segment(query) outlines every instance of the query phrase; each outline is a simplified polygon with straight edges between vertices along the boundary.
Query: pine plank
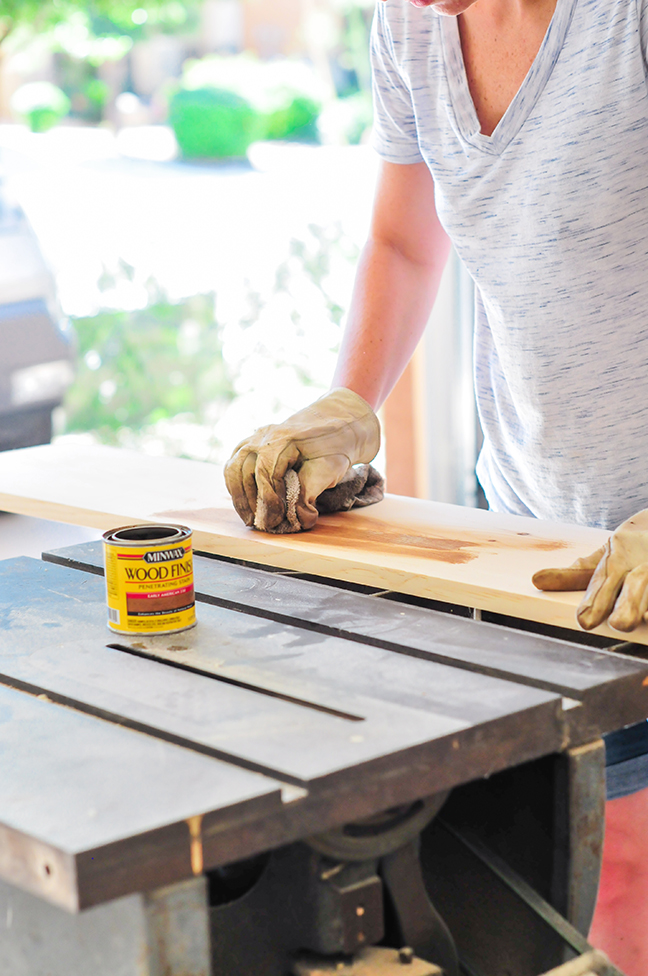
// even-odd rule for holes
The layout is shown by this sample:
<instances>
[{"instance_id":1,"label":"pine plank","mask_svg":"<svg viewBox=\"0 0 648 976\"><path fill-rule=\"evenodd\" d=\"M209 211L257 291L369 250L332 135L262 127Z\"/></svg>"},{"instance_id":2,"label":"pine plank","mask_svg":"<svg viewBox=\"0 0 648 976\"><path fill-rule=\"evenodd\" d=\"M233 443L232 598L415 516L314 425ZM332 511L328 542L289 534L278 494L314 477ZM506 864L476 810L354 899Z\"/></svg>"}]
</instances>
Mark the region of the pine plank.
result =
<instances>
[{"instance_id":1,"label":"pine plank","mask_svg":"<svg viewBox=\"0 0 648 976\"><path fill-rule=\"evenodd\" d=\"M180 459L158 458L101 446L57 444L0 454L0 509L105 529L134 522L170 520L193 527L195 549L309 574L344 580L576 630L575 610L581 597L578 593L542 593L534 588L530 577L540 568L565 565L597 548L608 536L601 530L512 516L390 495L379 506L323 518L312 532L278 537L246 528L234 512L223 485L222 474L216 466ZM643 625L631 635L634 642L648 644L648 625ZM605 624L594 632L607 637L625 638Z\"/></svg>"}]
</instances>

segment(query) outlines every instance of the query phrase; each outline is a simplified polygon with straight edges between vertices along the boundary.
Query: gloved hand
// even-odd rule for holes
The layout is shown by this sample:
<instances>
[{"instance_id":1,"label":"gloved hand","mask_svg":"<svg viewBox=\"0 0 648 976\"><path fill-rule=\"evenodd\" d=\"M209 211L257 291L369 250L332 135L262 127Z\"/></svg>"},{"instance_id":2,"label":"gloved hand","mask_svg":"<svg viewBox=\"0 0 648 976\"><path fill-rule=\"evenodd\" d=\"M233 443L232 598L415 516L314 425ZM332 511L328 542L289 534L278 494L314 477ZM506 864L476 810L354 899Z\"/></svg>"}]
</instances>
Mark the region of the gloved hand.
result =
<instances>
[{"instance_id":1,"label":"gloved hand","mask_svg":"<svg viewBox=\"0 0 648 976\"><path fill-rule=\"evenodd\" d=\"M577 610L577 620L586 631L595 628L609 616L609 625L620 631L631 631L643 621L648 619L648 508L623 522L600 549L588 556L577 560L567 569L543 569L533 576L533 585L542 590L578 590L588 588Z\"/></svg>"},{"instance_id":2,"label":"gloved hand","mask_svg":"<svg viewBox=\"0 0 648 976\"><path fill-rule=\"evenodd\" d=\"M286 518L286 474L292 468L298 475L298 485L291 476L288 486L293 496L291 504L295 523L291 531L313 528L319 515L315 502L322 492L339 484L353 464L372 461L380 446L380 429L378 419L368 404L357 394L344 387L332 391L280 424L263 427L238 445L225 467L225 481L237 512L246 524L265 531L287 531L281 527Z\"/></svg>"}]
</instances>

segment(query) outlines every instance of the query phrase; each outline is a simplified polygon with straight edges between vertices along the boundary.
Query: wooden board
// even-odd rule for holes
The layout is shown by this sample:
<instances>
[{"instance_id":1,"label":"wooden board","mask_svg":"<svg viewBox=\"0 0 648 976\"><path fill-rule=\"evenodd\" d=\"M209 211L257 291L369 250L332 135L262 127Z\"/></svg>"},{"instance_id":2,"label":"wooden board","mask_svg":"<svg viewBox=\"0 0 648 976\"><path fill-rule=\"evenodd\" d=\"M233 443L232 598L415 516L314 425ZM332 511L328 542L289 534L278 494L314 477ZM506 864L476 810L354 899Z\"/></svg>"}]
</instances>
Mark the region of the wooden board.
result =
<instances>
[{"instance_id":1,"label":"wooden board","mask_svg":"<svg viewBox=\"0 0 648 976\"><path fill-rule=\"evenodd\" d=\"M159 458L98 446L61 444L0 453L0 509L105 529L133 522L171 520L194 528L196 549L305 573L364 584L577 630L575 611L581 596L577 593L541 593L530 583L533 572L544 567L565 565L597 548L609 535L603 531L393 496L374 507L321 519L313 532L277 537L247 529L232 510L218 467L179 459ZM648 624L633 631L632 641L648 644ZM626 638L604 624L596 633L619 639Z\"/></svg>"}]
</instances>

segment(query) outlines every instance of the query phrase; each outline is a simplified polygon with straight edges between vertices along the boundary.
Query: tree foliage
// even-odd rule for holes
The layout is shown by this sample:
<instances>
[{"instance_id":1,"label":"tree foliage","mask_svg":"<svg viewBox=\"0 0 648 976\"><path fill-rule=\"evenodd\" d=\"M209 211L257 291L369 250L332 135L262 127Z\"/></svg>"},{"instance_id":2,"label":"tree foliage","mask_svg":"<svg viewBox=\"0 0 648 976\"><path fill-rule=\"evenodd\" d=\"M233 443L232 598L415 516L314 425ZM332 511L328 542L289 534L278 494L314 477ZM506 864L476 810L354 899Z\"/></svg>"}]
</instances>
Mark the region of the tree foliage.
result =
<instances>
[{"instance_id":1,"label":"tree foliage","mask_svg":"<svg viewBox=\"0 0 648 976\"><path fill-rule=\"evenodd\" d=\"M216 319L214 295L198 295L173 304L160 291L146 308L127 311L105 310L91 317L74 320L78 354L77 378L65 397L66 431L71 432L93 430L104 443L118 443L120 429L138 430L161 420L183 415L194 423L205 423L216 406L225 404L232 399L233 389L222 354L222 330Z\"/></svg>"},{"instance_id":2,"label":"tree foliage","mask_svg":"<svg viewBox=\"0 0 648 976\"><path fill-rule=\"evenodd\" d=\"M197 0L122 0L33 0L0 0L0 44L19 27L33 34L45 32L81 13L86 17L96 36L129 35L137 38L149 24L164 29L181 28L190 18L197 8Z\"/></svg>"}]
</instances>

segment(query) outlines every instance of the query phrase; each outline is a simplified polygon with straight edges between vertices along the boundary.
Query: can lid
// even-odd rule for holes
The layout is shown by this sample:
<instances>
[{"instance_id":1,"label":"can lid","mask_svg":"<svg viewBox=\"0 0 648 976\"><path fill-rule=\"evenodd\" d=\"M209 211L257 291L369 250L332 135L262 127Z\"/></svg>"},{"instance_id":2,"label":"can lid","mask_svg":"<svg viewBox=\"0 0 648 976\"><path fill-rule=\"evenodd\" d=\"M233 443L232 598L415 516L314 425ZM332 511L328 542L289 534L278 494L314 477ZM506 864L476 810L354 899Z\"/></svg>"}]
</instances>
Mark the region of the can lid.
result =
<instances>
[{"instance_id":1,"label":"can lid","mask_svg":"<svg viewBox=\"0 0 648 976\"><path fill-rule=\"evenodd\" d=\"M108 543L131 545L160 544L166 544L183 540L191 537L191 529L185 526L170 524L157 524L147 523L136 525L126 526L110 530L103 534L103 539Z\"/></svg>"}]
</instances>

